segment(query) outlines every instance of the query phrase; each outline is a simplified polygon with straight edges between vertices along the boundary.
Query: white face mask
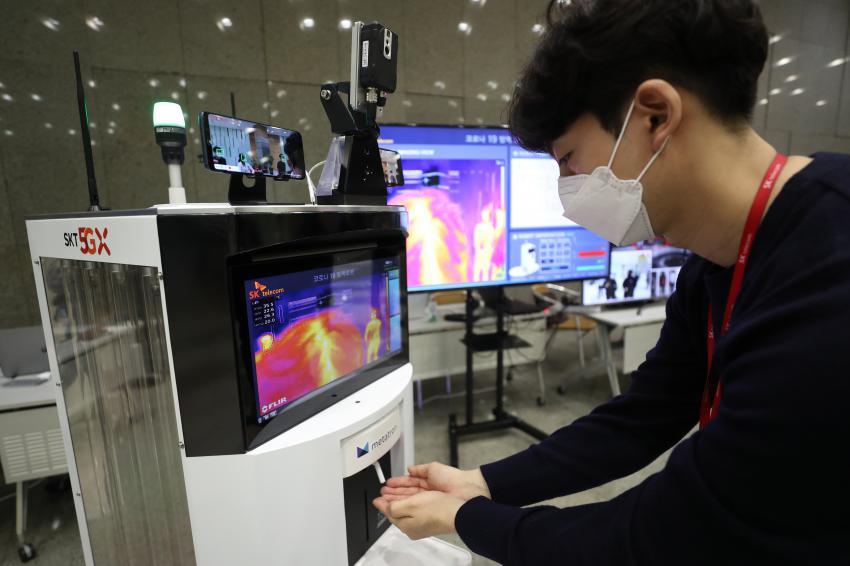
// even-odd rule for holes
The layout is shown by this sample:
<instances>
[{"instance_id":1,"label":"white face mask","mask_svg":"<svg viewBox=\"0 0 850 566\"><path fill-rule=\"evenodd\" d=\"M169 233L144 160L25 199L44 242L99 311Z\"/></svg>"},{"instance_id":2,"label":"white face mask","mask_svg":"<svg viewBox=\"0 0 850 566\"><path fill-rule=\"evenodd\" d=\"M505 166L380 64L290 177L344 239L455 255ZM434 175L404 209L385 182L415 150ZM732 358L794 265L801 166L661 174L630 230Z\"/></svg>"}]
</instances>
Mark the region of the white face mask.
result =
<instances>
[{"instance_id":1,"label":"white face mask","mask_svg":"<svg viewBox=\"0 0 850 566\"><path fill-rule=\"evenodd\" d=\"M667 145L668 137L662 146L652 157L636 180L620 180L612 171L611 167L623 138L635 105L633 100L607 166L600 166L590 175L577 175L559 178L559 197L564 208L564 216L618 246L626 246L655 237L647 211L642 201L643 189L641 180Z\"/></svg>"}]
</instances>

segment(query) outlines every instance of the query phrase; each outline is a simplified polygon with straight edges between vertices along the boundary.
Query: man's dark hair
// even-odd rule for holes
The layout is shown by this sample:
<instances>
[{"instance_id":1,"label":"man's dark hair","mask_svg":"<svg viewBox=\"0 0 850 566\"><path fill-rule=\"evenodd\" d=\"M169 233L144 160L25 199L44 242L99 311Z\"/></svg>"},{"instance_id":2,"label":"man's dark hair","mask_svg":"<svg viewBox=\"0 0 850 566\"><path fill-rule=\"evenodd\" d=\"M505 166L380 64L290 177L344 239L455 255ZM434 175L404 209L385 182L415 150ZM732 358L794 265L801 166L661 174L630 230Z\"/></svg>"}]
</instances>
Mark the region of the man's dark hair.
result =
<instances>
[{"instance_id":1,"label":"man's dark hair","mask_svg":"<svg viewBox=\"0 0 850 566\"><path fill-rule=\"evenodd\" d=\"M696 95L713 115L735 129L750 121L756 103L758 78L764 67L768 53L768 36L759 7L753 0L555 0L549 5L547 30L518 82L509 110L512 133L522 146L532 151L550 152L552 142L563 134L579 116L589 112L596 116L605 129L616 134L621 127L625 109L642 81L654 78L663 79Z\"/></svg>"}]
</instances>

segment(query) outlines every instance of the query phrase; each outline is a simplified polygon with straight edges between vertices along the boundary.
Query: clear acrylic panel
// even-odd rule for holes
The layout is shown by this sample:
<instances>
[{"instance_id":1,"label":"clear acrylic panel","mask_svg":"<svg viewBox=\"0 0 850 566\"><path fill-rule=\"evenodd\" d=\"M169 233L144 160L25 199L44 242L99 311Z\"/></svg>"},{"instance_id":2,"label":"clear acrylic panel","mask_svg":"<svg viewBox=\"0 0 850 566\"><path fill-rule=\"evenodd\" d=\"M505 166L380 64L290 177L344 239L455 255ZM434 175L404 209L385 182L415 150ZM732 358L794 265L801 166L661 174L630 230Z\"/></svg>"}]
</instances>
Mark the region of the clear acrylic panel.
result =
<instances>
[{"instance_id":1,"label":"clear acrylic panel","mask_svg":"<svg viewBox=\"0 0 850 566\"><path fill-rule=\"evenodd\" d=\"M68 421L92 550L96 565L195 565L195 559L179 448L157 268L48 258L41 260Z\"/></svg>"}]
</instances>

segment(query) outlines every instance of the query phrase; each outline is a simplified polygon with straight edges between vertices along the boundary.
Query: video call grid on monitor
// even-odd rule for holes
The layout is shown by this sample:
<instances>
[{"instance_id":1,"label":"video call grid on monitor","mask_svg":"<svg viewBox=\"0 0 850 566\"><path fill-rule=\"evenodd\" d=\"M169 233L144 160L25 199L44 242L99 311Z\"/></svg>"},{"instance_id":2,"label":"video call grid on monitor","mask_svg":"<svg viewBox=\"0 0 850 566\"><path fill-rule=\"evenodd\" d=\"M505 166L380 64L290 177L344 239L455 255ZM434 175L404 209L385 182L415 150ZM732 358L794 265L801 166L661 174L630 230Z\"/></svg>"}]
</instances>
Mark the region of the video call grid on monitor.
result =
<instances>
[{"instance_id":1,"label":"video call grid on monitor","mask_svg":"<svg viewBox=\"0 0 850 566\"><path fill-rule=\"evenodd\" d=\"M608 242L563 217L557 188L558 166L550 156L528 152L517 146L506 128L388 125L381 128L380 146L400 153L405 173L405 186L389 188L388 204L406 206L411 227L407 243L408 287L411 292L462 289L474 287L592 279L608 276L610 246Z\"/></svg>"}]
</instances>

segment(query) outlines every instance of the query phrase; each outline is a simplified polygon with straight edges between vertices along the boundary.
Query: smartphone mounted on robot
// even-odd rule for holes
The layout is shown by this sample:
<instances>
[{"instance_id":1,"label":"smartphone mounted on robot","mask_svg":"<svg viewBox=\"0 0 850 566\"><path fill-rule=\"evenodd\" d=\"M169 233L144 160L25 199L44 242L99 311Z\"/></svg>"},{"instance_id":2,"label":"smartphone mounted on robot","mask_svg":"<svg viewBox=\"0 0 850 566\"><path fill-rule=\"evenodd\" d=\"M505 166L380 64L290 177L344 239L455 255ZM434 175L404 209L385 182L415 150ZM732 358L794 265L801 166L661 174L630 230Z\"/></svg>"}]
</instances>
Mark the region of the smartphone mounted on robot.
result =
<instances>
[{"instance_id":1,"label":"smartphone mounted on robot","mask_svg":"<svg viewBox=\"0 0 850 566\"><path fill-rule=\"evenodd\" d=\"M355 22L352 27L351 77L349 82L323 84L320 93L321 101L330 122L332 131L340 137L332 141L326 165L330 174L323 174L319 187L318 202L323 204L387 205L387 180L380 150L378 146L379 129L376 120L385 107L388 95L395 91L397 80L398 36L392 30L377 22L366 24ZM347 103L341 95L347 95Z\"/></svg>"}]
</instances>

